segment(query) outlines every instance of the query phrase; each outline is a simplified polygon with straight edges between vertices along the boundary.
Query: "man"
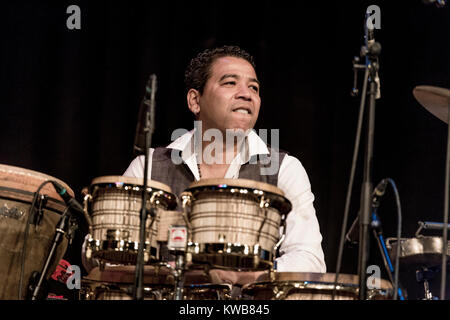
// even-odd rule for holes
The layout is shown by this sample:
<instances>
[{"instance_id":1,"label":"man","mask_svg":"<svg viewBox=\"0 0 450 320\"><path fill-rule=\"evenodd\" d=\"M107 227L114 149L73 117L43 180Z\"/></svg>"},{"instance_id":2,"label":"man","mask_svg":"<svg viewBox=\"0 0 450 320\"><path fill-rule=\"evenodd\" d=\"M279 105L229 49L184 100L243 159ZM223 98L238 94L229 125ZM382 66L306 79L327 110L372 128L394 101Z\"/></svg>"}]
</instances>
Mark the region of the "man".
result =
<instances>
[{"instance_id":1,"label":"man","mask_svg":"<svg viewBox=\"0 0 450 320\"><path fill-rule=\"evenodd\" d=\"M252 130L257 120L261 102L259 94L260 84L256 76L253 58L243 50L234 46L223 47L204 51L191 61L185 73L185 81L187 89L187 104L200 124L200 128L184 134L165 148L150 149L149 178L167 184L178 196L192 181L210 178L245 178L274 184L285 193L286 198L291 201L293 208L286 219L286 237L280 248L281 256L276 259L276 267L278 271L305 272L327 272L321 245L322 238L313 205L314 198L308 177L299 159L281 152L277 158L273 156L276 151L271 148ZM271 161L280 160L273 173L264 174L263 170L249 170L251 160L259 156L270 156ZM144 168L144 156L139 156L132 161L123 176L143 177ZM249 273L230 273L219 271L219 277L234 283L239 283L254 280L256 276L249 276ZM225 139L230 130L240 138L231 142ZM205 138L211 131L220 134L214 139ZM195 135L201 133L201 145ZM256 163L257 168L264 168L262 164Z\"/></svg>"}]
</instances>

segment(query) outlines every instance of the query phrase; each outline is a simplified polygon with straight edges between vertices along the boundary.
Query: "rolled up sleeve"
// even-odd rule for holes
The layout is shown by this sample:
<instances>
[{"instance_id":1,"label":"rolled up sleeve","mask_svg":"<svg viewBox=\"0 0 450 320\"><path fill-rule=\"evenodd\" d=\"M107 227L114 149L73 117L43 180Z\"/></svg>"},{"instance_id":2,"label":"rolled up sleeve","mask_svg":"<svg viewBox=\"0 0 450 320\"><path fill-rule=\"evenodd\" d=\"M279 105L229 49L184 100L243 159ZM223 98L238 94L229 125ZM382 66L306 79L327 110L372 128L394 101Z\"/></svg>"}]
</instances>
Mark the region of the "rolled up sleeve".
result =
<instances>
[{"instance_id":1,"label":"rolled up sleeve","mask_svg":"<svg viewBox=\"0 0 450 320\"><path fill-rule=\"evenodd\" d=\"M323 250L321 245L322 237L314 206L313 207L314 196L311 190L311 185L307 173L299 160L293 156L286 155L280 167L278 179L278 186L285 194L286 198L290 200L292 204L292 211L287 215L286 222L286 230L285 239L280 248L280 257L276 259L277 271L284 272L313 272L326 273L326 267Z\"/></svg>"}]
</instances>

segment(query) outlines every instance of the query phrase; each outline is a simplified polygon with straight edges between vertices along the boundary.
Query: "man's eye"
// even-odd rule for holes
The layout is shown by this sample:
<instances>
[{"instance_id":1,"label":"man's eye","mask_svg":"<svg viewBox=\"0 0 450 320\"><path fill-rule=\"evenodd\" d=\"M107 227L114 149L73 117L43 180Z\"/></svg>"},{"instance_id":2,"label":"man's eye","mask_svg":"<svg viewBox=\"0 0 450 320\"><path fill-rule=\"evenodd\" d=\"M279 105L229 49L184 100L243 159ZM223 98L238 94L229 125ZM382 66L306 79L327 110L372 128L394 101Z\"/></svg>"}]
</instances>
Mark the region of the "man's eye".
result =
<instances>
[{"instance_id":1,"label":"man's eye","mask_svg":"<svg viewBox=\"0 0 450 320\"><path fill-rule=\"evenodd\" d=\"M259 91L259 87L255 86L250 86L250 88L251 88L256 92L258 92Z\"/></svg>"},{"instance_id":2,"label":"man's eye","mask_svg":"<svg viewBox=\"0 0 450 320\"><path fill-rule=\"evenodd\" d=\"M230 82L225 82L224 85L233 85L236 83L233 81L228 81Z\"/></svg>"}]
</instances>

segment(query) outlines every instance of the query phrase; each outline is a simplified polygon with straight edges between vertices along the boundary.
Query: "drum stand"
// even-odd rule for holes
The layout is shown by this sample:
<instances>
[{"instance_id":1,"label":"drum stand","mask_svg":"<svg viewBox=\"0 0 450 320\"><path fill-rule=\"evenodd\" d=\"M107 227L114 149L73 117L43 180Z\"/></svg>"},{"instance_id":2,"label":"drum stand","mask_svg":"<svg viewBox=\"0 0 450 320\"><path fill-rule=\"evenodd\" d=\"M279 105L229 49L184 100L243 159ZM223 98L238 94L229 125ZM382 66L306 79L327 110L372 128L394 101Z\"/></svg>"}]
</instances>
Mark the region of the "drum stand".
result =
<instances>
[{"instance_id":1,"label":"drum stand","mask_svg":"<svg viewBox=\"0 0 450 320\"><path fill-rule=\"evenodd\" d=\"M438 297L434 297L430 289L429 285L429 281L433 279L435 275L435 271L426 267L422 267L417 270L416 271L416 279L418 283L423 283L424 291L424 298L421 300L439 300L439 298Z\"/></svg>"},{"instance_id":2,"label":"drum stand","mask_svg":"<svg viewBox=\"0 0 450 320\"><path fill-rule=\"evenodd\" d=\"M183 300L184 282L185 257L184 254L177 254L176 257L174 273L175 281L175 285L174 300Z\"/></svg>"},{"instance_id":3,"label":"drum stand","mask_svg":"<svg viewBox=\"0 0 450 320\"><path fill-rule=\"evenodd\" d=\"M71 216L69 213L70 209L67 207L60 219L59 223L56 227L55 235L51 249L47 257L46 261L42 270L40 274L36 271L32 274L28 288L29 290L29 296L31 296L31 300L35 300L40 299L42 285L45 277L47 274L50 266L53 261L57 249L63 238L66 233L65 229L69 223ZM39 275L39 279L36 285L34 285L34 279L35 281Z\"/></svg>"}]
</instances>

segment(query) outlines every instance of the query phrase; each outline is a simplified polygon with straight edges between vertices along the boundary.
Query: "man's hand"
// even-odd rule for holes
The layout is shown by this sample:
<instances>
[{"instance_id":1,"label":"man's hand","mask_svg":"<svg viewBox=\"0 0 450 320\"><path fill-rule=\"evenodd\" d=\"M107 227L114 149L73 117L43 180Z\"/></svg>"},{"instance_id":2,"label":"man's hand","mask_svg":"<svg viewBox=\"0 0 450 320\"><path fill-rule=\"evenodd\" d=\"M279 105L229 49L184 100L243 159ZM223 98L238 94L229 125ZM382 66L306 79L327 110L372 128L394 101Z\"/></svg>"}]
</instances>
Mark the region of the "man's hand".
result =
<instances>
[{"instance_id":1,"label":"man's hand","mask_svg":"<svg viewBox=\"0 0 450 320\"><path fill-rule=\"evenodd\" d=\"M243 285L255 282L262 278L267 277L268 271L236 271L217 269L210 269L209 274L213 283L218 284L228 283L234 285Z\"/></svg>"}]
</instances>

